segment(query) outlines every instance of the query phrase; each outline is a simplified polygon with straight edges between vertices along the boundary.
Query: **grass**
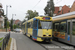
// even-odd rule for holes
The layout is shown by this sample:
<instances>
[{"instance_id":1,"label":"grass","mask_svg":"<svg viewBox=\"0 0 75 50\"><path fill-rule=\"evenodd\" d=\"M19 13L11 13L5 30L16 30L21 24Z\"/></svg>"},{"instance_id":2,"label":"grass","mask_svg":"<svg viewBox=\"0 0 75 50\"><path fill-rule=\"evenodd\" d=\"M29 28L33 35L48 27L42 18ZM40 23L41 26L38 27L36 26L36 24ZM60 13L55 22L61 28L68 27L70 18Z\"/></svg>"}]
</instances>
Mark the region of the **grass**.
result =
<instances>
[{"instance_id":1,"label":"grass","mask_svg":"<svg viewBox=\"0 0 75 50\"><path fill-rule=\"evenodd\" d=\"M2 42L0 42L0 48L1 46L2 48ZM4 38L0 38L0 41L3 39Z\"/></svg>"},{"instance_id":2,"label":"grass","mask_svg":"<svg viewBox=\"0 0 75 50\"><path fill-rule=\"evenodd\" d=\"M10 50L10 47L12 38L10 38L8 44L6 48L6 50Z\"/></svg>"}]
</instances>

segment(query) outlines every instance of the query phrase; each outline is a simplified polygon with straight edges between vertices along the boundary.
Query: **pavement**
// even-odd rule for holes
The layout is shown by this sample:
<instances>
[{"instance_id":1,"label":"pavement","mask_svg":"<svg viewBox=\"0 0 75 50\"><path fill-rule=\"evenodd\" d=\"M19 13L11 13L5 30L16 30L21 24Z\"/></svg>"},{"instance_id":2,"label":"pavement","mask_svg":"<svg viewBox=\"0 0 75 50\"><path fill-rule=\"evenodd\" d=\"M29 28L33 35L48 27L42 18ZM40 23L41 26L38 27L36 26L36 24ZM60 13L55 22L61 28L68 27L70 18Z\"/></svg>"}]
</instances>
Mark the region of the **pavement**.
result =
<instances>
[{"instance_id":1,"label":"pavement","mask_svg":"<svg viewBox=\"0 0 75 50\"><path fill-rule=\"evenodd\" d=\"M17 50L16 41L14 38L12 38L11 43L10 50ZM5 36L5 35L9 33L10 32L0 32L0 38ZM12 32L10 33L14 33L16 32Z\"/></svg>"},{"instance_id":2,"label":"pavement","mask_svg":"<svg viewBox=\"0 0 75 50\"><path fill-rule=\"evenodd\" d=\"M12 39L10 49L11 50L17 50L16 41L13 37Z\"/></svg>"}]
</instances>

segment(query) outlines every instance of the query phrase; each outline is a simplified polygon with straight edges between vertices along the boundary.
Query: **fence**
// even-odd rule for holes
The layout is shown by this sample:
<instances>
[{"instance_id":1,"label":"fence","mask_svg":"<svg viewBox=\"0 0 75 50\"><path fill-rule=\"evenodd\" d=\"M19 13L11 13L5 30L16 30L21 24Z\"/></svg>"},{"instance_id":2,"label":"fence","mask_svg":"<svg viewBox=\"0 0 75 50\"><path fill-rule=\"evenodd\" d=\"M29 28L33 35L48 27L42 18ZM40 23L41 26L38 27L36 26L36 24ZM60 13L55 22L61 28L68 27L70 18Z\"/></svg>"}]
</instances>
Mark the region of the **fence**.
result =
<instances>
[{"instance_id":1,"label":"fence","mask_svg":"<svg viewBox=\"0 0 75 50\"><path fill-rule=\"evenodd\" d=\"M1 44L2 42L2 47L1 45L0 50L6 50L6 45L7 45L10 38L10 33L6 34L4 38L0 41Z\"/></svg>"}]
</instances>

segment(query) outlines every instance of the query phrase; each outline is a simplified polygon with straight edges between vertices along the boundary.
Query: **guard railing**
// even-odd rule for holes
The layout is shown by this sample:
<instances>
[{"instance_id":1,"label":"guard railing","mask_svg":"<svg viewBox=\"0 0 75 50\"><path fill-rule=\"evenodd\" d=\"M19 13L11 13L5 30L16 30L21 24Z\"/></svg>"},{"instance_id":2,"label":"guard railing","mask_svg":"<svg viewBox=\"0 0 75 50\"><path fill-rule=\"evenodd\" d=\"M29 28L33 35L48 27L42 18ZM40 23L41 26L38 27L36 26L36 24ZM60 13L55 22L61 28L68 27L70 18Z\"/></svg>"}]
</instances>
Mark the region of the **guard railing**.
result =
<instances>
[{"instance_id":1,"label":"guard railing","mask_svg":"<svg viewBox=\"0 0 75 50\"><path fill-rule=\"evenodd\" d=\"M6 46L8 45L8 42L10 38L10 32L3 37L2 38L1 42L0 40L0 46L1 44L0 49L1 50L6 50Z\"/></svg>"}]
</instances>

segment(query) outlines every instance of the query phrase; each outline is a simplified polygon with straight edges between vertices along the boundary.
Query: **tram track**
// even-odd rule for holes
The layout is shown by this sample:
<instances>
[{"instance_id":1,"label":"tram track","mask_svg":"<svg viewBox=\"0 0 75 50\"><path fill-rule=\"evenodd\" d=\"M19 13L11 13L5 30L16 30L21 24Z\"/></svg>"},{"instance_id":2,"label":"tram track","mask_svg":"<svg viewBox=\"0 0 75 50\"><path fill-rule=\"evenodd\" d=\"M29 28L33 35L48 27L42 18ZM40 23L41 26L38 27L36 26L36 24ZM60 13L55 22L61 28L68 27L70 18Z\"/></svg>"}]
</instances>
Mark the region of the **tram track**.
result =
<instances>
[{"instance_id":1,"label":"tram track","mask_svg":"<svg viewBox=\"0 0 75 50\"><path fill-rule=\"evenodd\" d=\"M35 42L41 46L46 50L69 50L61 47L62 46L69 46L62 43L54 41L48 43L46 42L40 42L32 40L32 38L27 37L30 39ZM56 46L60 48L48 48L50 46L51 47L52 46ZM25 34L25 36L26 36L26 35Z\"/></svg>"},{"instance_id":2,"label":"tram track","mask_svg":"<svg viewBox=\"0 0 75 50\"><path fill-rule=\"evenodd\" d=\"M58 42L57 44L52 41L51 43L47 43L41 44L43 43L38 43L38 44L47 50L52 50L50 49L57 50L55 49L59 50L57 49L62 50L69 50L67 49L63 48L59 45L66 46L65 44L61 45L63 44L58 45ZM57 47L55 48L51 48L53 46ZM50 48L48 48L49 46ZM59 48L58 49L58 47L59 47Z\"/></svg>"}]
</instances>

